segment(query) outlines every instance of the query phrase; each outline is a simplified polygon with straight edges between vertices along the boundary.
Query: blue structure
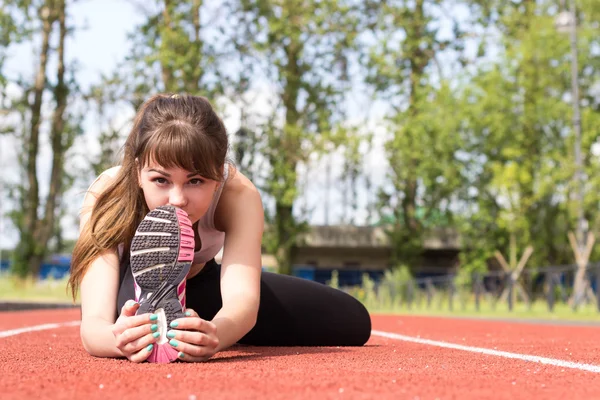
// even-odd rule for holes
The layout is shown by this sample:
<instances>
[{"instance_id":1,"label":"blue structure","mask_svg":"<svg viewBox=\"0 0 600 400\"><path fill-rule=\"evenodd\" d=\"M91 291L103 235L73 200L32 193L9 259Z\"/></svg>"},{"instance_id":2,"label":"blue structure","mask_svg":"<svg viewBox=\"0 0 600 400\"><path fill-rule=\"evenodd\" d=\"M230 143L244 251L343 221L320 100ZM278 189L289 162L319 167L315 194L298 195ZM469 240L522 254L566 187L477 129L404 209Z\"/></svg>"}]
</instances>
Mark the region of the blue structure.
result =
<instances>
[{"instance_id":1,"label":"blue structure","mask_svg":"<svg viewBox=\"0 0 600 400\"><path fill-rule=\"evenodd\" d=\"M378 282L383 278L384 271L369 271L361 270L325 268L317 268L313 266L294 266L292 274L294 276L325 284L331 281L333 271L338 270L338 281L340 286L358 286L362 284L362 280L363 274L368 274L370 278L376 282Z\"/></svg>"},{"instance_id":2,"label":"blue structure","mask_svg":"<svg viewBox=\"0 0 600 400\"><path fill-rule=\"evenodd\" d=\"M38 275L39 279L54 279L59 280L64 278L69 275L70 267L70 256L59 255L53 256L50 260L42 264ZM8 273L10 269L10 264L9 260L2 260L0 263L0 273Z\"/></svg>"},{"instance_id":3,"label":"blue structure","mask_svg":"<svg viewBox=\"0 0 600 400\"><path fill-rule=\"evenodd\" d=\"M9 261L7 260L0 260L0 273L4 273L8 272L9 268Z\"/></svg>"}]
</instances>

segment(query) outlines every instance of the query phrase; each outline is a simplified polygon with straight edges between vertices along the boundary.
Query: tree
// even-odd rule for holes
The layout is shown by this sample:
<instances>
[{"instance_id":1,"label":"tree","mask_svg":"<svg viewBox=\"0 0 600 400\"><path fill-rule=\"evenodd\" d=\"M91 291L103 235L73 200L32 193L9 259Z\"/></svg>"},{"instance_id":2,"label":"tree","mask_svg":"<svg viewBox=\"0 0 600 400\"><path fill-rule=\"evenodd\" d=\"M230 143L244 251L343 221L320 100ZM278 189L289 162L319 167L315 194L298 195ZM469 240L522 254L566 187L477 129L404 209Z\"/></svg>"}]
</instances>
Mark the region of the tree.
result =
<instances>
[{"instance_id":1,"label":"tree","mask_svg":"<svg viewBox=\"0 0 600 400\"><path fill-rule=\"evenodd\" d=\"M102 76L100 83L91 87L86 95L86 99L89 105L94 109L94 113L97 119L97 125L99 133L98 140L100 147L100 153L95 160L90 160L93 176L96 177L117 163L117 155L124 139L123 130L124 126L115 126L114 117L112 111L123 103L119 100L129 98L129 93L124 92L121 78L115 73L110 76Z\"/></svg>"},{"instance_id":2,"label":"tree","mask_svg":"<svg viewBox=\"0 0 600 400\"><path fill-rule=\"evenodd\" d=\"M413 2L393 1L371 2L377 19L364 56L364 64L367 70L367 83L373 88L375 95L387 99L391 107L386 117L389 135L385 144L390 169L387 175L388 180L380 192L381 216L390 215L393 222L387 232L393 244L392 265L417 263L422 249L422 238L427 229L422 222L431 219L431 214L445 214L449 219L452 215L450 206L461 186L462 162L459 151L463 147L462 138L457 134L461 124L455 91L459 80L452 80L466 63L463 54L466 31L474 25L473 21L457 20L446 15L446 6L453 6L444 2L429 0L417 0ZM441 33L441 23L436 23L440 16L452 25L451 38ZM423 217L419 219L417 212L419 208L425 210ZM460 2L468 6L470 2Z\"/></svg>"},{"instance_id":3,"label":"tree","mask_svg":"<svg viewBox=\"0 0 600 400\"><path fill-rule=\"evenodd\" d=\"M14 254L13 271L19 276L37 276L41 263L47 252L48 242L54 233L60 208L60 198L65 189L65 179L69 179L64 169L67 150L72 146L74 138L78 131L78 127L67 122L67 109L70 90L74 85L73 81L69 82L66 76L65 53L65 42L68 31L66 23L66 0L47 0L38 2L25 2L20 10L27 16L34 9L36 16L33 24L40 24L39 35L41 42L39 57L36 68L35 81L32 86L24 88L24 95L21 102L24 107L22 115L27 119L22 120L24 129L23 144L24 152L21 158L26 176L26 183L19 188L20 209L12 213L13 221L20 234L20 239ZM40 197L38 163L40 139L44 117L42 113L43 97L46 91L50 91L54 102L52 115L49 119L49 136L52 154L49 191L45 198ZM55 30L58 35L56 50L56 80L53 84L48 78L48 61L52 53L51 35Z\"/></svg>"},{"instance_id":4,"label":"tree","mask_svg":"<svg viewBox=\"0 0 600 400\"><path fill-rule=\"evenodd\" d=\"M86 97L94 103L100 129L99 139L101 151L97 159L92 161L90 166L96 176L117 161L116 153L124 140L122 133L123 126L115 126L112 110L126 102L136 111L150 95L159 92L184 93L207 96L215 104L217 96L222 94L227 83L218 63L223 55L215 49L219 48L224 54L230 50L225 39L223 42L208 40L217 28L213 17L205 16L206 26L201 23L203 13L209 14L211 10L200 0L187 1L181 0L156 0L138 4L139 11L146 16L145 21L134 29L128 36L131 43L131 52L111 75L101 77L101 82L89 91Z\"/></svg>"},{"instance_id":5,"label":"tree","mask_svg":"<svg viewBox=\"0 0 600 400\"><path fill-rule=\"evenodd\" d=\"M264 190L274 203L273 209L267 212L268 231L265 239L267 250L276 255L281 273L290 274L292 250L306 225L304 221L297 221L294 212L294 204L298 196L298 167L307 162L310 153L321 150L342 118L343 95L348 81L348 59L353 47L358 28L358 9L349 2L334 0L319 1L313 0L240 0L236 10L244 16L239 19L245 22L243 33L248 39L246 48L265 62L264 66L267 76L276 88L276 98L271 118L261 127L263 142L261 149L269 164L268 172L263 172Z\"/></svg>"},{"instance_id":6,"label":"tree","mask_svg":"<svg viewBox=\"0 0 600 400\"><path fill-rule=\"evenodd\" d=\"M13 1L7 1L0 10L0 88L2 91L2 99L4 99L4 91L6 83L6 79L3 73L3 67L6 56L5 51L11 44L19 40L20 33L19 30L19 26L15 23L15 19L13 18L14 8L18 5Z\"/></svg>"},{"instance_id":7,"label":"tree","mask_svg":"<svg viewBox=\"0 0 600 400\"><path fill-rule=\"evenodd\" d=\"M498 58L481 64L464 91L465 126L463 132L471 162L467 185L472 189L466 201L471 204L472 213L465 214L467 226L464 231L474 242L478 256L469 260L480 264L496 248L506 250L510 236L515 236L520 252L530 243L534 248L531 265L571 263L572 257L566 237L576 218L575 203L569 199L576 185L572 178L574 170L571 124L571 105L563 100L570 94L569 49L568 39L560 37L553 26L556 10L553 2L522 1L518 2L491 2L492 14L499 17L493 23L503 35L497 43ZM584 107L583 153L588 154L598 135L589 124L598 118L592 107ZM586 194L586 218L593 221L597 216L598 192L587 189ZM595 158L586 156L586 174L589 178L588 188L595 185ZM582 95L589 98L594 80L591 75L581 74ZM583 69L593 74L595 57L586 51L581 51ZM590 43L597 40L587 27L580 30L582 43ZM590 15L592 7L582 8L582 15ZM481 232L487 232L489 239L482 243Z\"/></svg>"},{"instance_id":8,"label":"tree","mask_svg":"<svg viewBox=\"0 0 600 400\"><path fill-rule=\"evenodd\" d=\"M147 19L130 34L131 46L131 55L127 57L121 77L121 82L135 109L150 95L159 91L177 93L186 93L194 95L203 95L211 98L223 92L220 77L221 72L217 63L220 55L217 51L218 42L212 42L203 38L211 32L201 22L201 13L208 12L208 6L201 0L186 1L182 0L155 0L144 4ZM211 16L206 16L205 20L213 22Z\"/></svg>"}]
</instances>

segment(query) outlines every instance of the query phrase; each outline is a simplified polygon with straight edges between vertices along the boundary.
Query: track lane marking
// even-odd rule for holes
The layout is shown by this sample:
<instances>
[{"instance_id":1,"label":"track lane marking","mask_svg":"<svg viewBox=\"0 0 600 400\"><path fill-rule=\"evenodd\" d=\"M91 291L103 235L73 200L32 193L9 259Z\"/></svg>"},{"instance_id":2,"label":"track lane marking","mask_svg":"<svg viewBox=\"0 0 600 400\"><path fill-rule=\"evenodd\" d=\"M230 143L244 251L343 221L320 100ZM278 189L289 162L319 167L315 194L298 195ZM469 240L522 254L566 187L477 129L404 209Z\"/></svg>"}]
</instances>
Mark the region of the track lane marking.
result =
<instances>
[{"instance_id":1,"label":"track lane marking","mask_svg":"<svg viewBox=\"0 0 600 400\"><path fill-rule=\"evenodd\" d=\"M372 335L397 340L445 348L459 350L476 353L526 361L580 370L596 373L600 373L600 365L588 364L568 361L544 357L515 353L504 351L494 350L486 348L469 346L446 342L420 338L382 331L372 330Z\"/></svg>"},{"instance_id":2,"label":"track lane marking","mask_svg":"<svg viewBox=\"0 0 600 400\"><path fill-rule=\"evenodd\" d=\"M76 326L80 325L81 321L69 321L71 322L57 323L52 323L34 326L26 327L15 329L0 331L0 338L3 338L31 332L40 331L59 328L64 327Z\"/></svg>"},{"instance_id":3,"label":"track lane marking","mask_svg":"<svg viewBox=\"0 0 600 400\"><path fill-rule=\"evenodd\" d=\"M469 346L446 342L420 338L382 331L376 330L372 330L372 335L396 340L439 347L501 357L549 365L574 369L596 373L600 373L600 366L591 364L581 363L531 355L508 352L479 347ZM52 323L15 329L0 331L0 338L3 338L31 332L55 329L65 327L79 326L82 321L70 321L62 323Z\"/></svg>"}]
</instances>

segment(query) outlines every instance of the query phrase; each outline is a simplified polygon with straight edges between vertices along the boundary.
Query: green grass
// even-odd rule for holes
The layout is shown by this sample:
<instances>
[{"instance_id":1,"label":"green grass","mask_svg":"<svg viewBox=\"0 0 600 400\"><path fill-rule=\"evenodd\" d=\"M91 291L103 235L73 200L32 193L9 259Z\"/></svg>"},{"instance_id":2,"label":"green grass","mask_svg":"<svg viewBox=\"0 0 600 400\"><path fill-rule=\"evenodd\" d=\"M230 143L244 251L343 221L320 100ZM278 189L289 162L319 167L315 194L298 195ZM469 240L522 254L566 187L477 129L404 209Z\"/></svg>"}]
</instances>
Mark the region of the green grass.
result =
<instances>
[{"instance_id":1,"label":"green grass","mask_svg":"<svg viewBox=\"0 0 600 400\"><path fill-rule=\"evenodd\" d=\"M475 296L468 284L456 284L452 301L452 307L450 307L450 292L448 286L431 289L429 300L427 295L428 291L413 284L408 286L410 275L400 269L386 273L378 286L368 275L363 275L363 284L359 287L349 287L343 289L362 302L371 313L456 317L537 320L562 321L590 321L600 323L600 315L594 298L574 310L557 295L554 305L553 311L549 311L547 301L540 292L529 305L515 297L514 310L509 310L507 300L499 301L497 295L486 293L480 297L479 309L476 308ZM337 274L333 274L330 286L338 287ZM407 301L409 293L412 293L410 305Z\"/></svg>"},{"instance_id":2,"label":"green grass","mask_svg":"<svg viewBox=\"0 0 600 400\"><path fill-rule=\"evenodd\" d=\"M410 307L404 299L393 300L385 296L378 296L373 293L368 294L359 291L355 297L362 301L371 313L399 314L408 315L469 317L480 318L547 320L552 321L595 321L600 323L600 313L594 303L590 302L582 305L575 311L567 304L563 302L555 302L553 312L549 311L547 303L544 299L538 299L529 304L522 302L515 302L513 310L509 310L507 301L501 302L496 300L489 295L481 298L479 310L476 309L474 295L470 293L454 295L452 311L450 307L448 294L439 293L433 297L429 307L424 293L417 293Z\"/></svg>"},{"instance_id":3,"label":"green grass","mask_svg":"<svg viewBox=\"0 0 600 400\"><path fill-rule=\"evenodd\" d=\"M395 314L410 315L477 318L495 319L513 319L536 320L561 321L594 321L600 323L600 312L592 305L585 305L573 311L569 305L562 303L556 304L552 312L549 311L546 303L542 301L536 301L530 308L525 304L517 303L511 312L506 304L498 305L495 309L488 305L481 305L480 310L476 310L474 305L463 308L456 304L451 312L446 304L441 308L433 307L429 308L423 307L390 307L368 306L367 307L371 313L380 314Z\"/></svg>"},{"instance_id":4,"label":"green grass","mask_svg":"<svg viewBox=\"0 0 600 400\"><path fill-rule=\"evenodd\" d=\"M475 307L475 300L473 294L468 292L456 293L453 302L453 309L449 311L449 299L447 293L437 292L432 298L431 303L428 307L426 296L423 291L417 291L410 307L406 304L406 298L392 298L389 292L383 291L376 292L367 288L352 288L349 292L363 303L371 313L456 317L463 317L533 319L563 321L596 321L600 323L600 313L593 303L584 304L575 312L566 304L557 300L552 313L548 311L547 303L543 299L538 299L529 306L522 302L516 302L513 311L509 311L507 303L496 301L489 295L482 297L479 311ZM11 301L50 302L71 303L72 299L66 289L67 279L35 281L30 280L23 282L8 274L0 274L0 300Z\"/></svg>"},{"instance_id":5,"label":"green grass","mask_svg":"<svg viewBox=\"0 0 600 400\"><path fill-rule=\"evenodd\" d=\"M0 274L0 300L7 301L51 302L71 303L72 299L66 289L67 283L67 279L57 280L50 279L41 281L27 280L23 281L9 274Z\"/></svg>"}]
</instances>

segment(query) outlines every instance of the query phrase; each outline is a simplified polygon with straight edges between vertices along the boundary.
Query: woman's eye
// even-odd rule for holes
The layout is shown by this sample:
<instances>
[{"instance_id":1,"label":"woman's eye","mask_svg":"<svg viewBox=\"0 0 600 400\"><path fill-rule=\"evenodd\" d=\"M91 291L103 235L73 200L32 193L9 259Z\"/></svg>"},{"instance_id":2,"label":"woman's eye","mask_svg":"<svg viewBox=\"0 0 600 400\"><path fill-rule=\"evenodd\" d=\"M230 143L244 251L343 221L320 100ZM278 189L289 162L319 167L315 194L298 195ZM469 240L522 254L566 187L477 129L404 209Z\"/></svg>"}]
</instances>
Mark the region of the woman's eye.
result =
<instances>
[{"instance_id":1,"label":"woman's eye","mask_svg":"<svg viewBox=\"0 0 600 400\"><path fill-rule=\"evenodd\" d=\"M166 179L162 178L159 177L159 178L152 179L154 180L152 181L160 185L164 185L168 183L168 181Z\"/></svg>"},{"instance_id":2,"label":"woman's eye","mask_svg":"<svg viewBox=\"0 0 600 400\"><path fill-rule=\"evenodd\" d=\"M201 185L204 181L201 179L195 178L197 179L192 179L188 182L192 185Z\"/></svg>"}]
</instances>

